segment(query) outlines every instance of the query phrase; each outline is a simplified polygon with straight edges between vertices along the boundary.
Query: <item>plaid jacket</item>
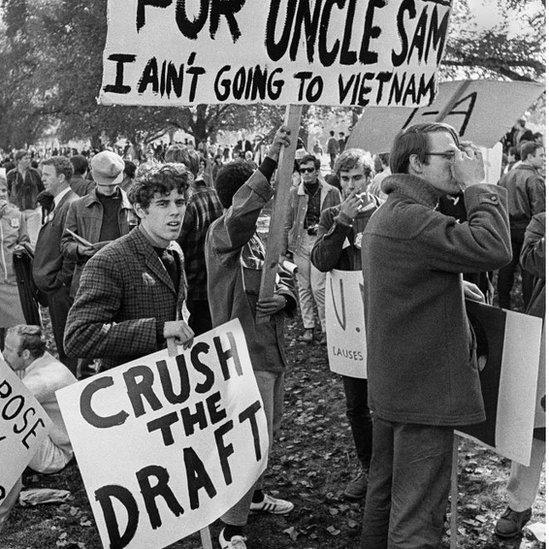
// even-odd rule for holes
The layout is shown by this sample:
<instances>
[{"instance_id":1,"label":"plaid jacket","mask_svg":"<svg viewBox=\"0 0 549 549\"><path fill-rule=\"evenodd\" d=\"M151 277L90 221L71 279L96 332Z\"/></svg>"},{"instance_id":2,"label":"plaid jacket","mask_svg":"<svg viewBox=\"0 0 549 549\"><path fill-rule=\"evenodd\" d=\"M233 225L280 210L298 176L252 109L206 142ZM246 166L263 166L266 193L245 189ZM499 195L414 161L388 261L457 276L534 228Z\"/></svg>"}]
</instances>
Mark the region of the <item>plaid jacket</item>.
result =
<instances>
[{"instance_id":1,"label":"plaid jacket","mask_svg":"<svg viewBox=\"0 0 549 549\"><path fill-rule=\"evenodd\" d=\"M100 358L102 371L146 355L165 347L166 342L157 338L165 322L181 319L181 308L186 296L186 285L183 256L177 243L172 242L170 246L180 258L181 283L179 288L175 289L172 281L154 249L140 229L136 228L128 234L107 245L89 260L83 270L79 288L73 305L68 316L65 332L65 350L69 356L81 358Z\"/></svg>"},{"instance_id":2,"label":"plaid jacket","mask_svg":"<svg viewBox=\"0 0 549 549\"><path fill-rule=\"evenodd\" d=\"M223 209L215 190L210 188L204 188L193 194L187 206L183 223L178 241L184 253L186 274L188 283L188 299L197 300L207 300L207 295L206 265L204 253L204 248L207 231L212 222L222 215Z\"/></svg>"}]
</instances>

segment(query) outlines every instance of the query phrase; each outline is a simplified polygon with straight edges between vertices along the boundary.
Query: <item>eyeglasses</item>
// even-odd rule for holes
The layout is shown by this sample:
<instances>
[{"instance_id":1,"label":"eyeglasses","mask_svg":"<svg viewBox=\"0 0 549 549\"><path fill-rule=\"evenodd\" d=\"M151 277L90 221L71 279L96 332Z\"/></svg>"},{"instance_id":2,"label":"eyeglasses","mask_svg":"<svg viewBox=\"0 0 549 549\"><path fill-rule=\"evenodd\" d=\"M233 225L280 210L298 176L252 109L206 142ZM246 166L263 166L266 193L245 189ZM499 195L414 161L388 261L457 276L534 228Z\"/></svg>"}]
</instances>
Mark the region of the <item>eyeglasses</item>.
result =
<instances>
[{"instance_id":1,"label":"eyeglasses","mask_svg":"<svg viewBox=\"0 0 549 549\"><path fill-rule=\"evenodd\" d=\"M311 167L307 168L301 168L300 167L299 172L303 174L306 173L313 173L317 170L314 168L310 168Z\"/></svg>"},{"instance_id":2,"label":"eyeglasses","mask_svg":"<svg viewBox=\"0 0 549 549\"><path fill-rule=\"evenodd\" d=\"M429 156L439 156L443 157L447 160L451 161L455 159L455 152L451 151L453 152L427 152L426 155Z\"/></svg>"}]
</instances>

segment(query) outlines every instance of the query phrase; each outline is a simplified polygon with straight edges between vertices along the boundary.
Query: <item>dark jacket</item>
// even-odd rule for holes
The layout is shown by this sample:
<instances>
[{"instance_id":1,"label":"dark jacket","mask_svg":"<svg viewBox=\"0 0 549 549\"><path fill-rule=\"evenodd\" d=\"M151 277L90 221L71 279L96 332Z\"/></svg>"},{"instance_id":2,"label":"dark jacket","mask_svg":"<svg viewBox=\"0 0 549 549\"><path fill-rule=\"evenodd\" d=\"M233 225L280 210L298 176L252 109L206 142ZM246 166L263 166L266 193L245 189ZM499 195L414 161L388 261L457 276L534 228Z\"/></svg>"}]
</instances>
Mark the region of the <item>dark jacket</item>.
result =
<instances>
[{"instance_id":1,"label":"dark jacket","mask_svg":"<svg viewBox=\"0 0 549 549\"><path fill-rule=\"evenodd\" d=\"M80 256L77 250L78 244L66 230L69 229L93 244L99 243L103 218L103 207L97 195L95 188L90 193L72 202L68 210L64 231L61 241L61 250L64 256L76 264L71 286L71 296L76 295L83 267L88 259ZM135 215L124 191L120 191L122 195L122 203L118 215L118 226L121 236L127 234L136 223Z\"/></svg>"},{"instance_id":2,"label":"dark jacket","mask_svg":"<svg viewBox=\"0 0 549 549\"><path fill-rule=\"evenodd\" d=\"M466 316L461 272L497 269L507 264L512 258L505 190L494 185L475 185L464 190L468 222L458 223L455 219L434 210L439 197L438 191L422 179L408 175L391 175L383 181L382 189L389 197L371 219L364 232L362 248L367 335L367 360L370 408L382 419L398 422L453 426L483 422L485 416L472 333Z\"/></svg>"},{"instance_id":3,"label":"dark jacket","mask_svg":"<svg viewBox=\"0 0 549 549\"><path fill-rule=\"evenodd\" d=\"M317 239L311 253L311 261L316 268L322 272L327 272L334 269L345 270L362 270L361 247L362 234L369 220L380 204L379 199L375 198L370 208L364 212L360 212L354 220L341 212L341 205L334 206L323 211L320 218Z\"/></svg>"},{"instance_id":4,"label":"dark jacket","mask_svg":"<svg viewBox=\"0 0 549 549\"><path fill-rule=\"evenodd\" d=\"M180 259L180 288L174 288L173 282L154 249L140 228L136 228L126 235L109 244L90 259L84 268L79 289L68 316L65 332L65 351L69 356L81 358L102 358L101 370L105 370L159 350L167 346L162 334L164 322L181 319L181 308L186 295L186 283L182 253L178 245L173 241L170 246Z\"/></svg>"},{"instance_id":5,"label":"dark jacket","mask_svg":"<svg viewBox=\"0 0 549 549\"><path fill-rule=\"evenodd\" d=\"M7 174L8 191L9 195L9 201L16 205L22 211L36 208L36 199L39 193L44 190L44 186L40 174L35 168L28 167L23 177L17 168L10 170Z\"/></svg>"},{"instance_id":6,"label":"dark jacket","mask_svg":"<svg viewBox=\"0 0 549 549\"><path fill-rule=\"evenodd\" d=\"M256 231L256 223L262 209L272 196L273 191L268 181L258 169L234 196L232 205L223 216L213 222L207 233L205 251L208 281L208 295L213 326L218 326L235 318L239 318L245 334L252 364L254 370L280 371L288 364L284 347L283 329L284 317L281 311L271 317L269 322L261 324L255 322L256 306L264 258L264 247ZM294 292L292 279L287 272L280 270L275 292L284 295L287 301L286 311L291 311L295 309L297 302ZM274 162L268 158L263 162Z\"/></svg>"},{"instance_id":7,"label":"dark jacket","mask_svg":"<svg viewBox=\"0 0 549 549\"><path fill-rule=\"evenodd\" d=\"M55 290L64 285L70 286L75 266L75 261L63 256L61 250L61 238L63 233L68 210L72 201L79 199L77 195L71 189L61 199L52 212L53 217L41 227L36 243L33 264L33 278L37 288L44 292Z\"/></svg>"},{"instance_id":8,"label":"dark jacket","mask_svg":"<svg viewBox=\"0 0 549 549\"><path fill-rule=\"evenodd\" d=\"M497 184L507 189L508 193L508 205L511 229L525 229L533 215L545 211L545 183L544 179L535 168L526 164L519 164L500 179Z\"/></svg>"},{"instance_id":9,"label":"dark jacket","mask_svg":"<svg viewBox=\"0 0 549 549\"><path fill-rule=\"evenodd\" d=\"M546 317L545 316L545 229L546 213L542 212L534 216L527 227L524 241L520 257L521 266L536 278L534 288L530 302L525 313L542 318Z\"/></svg>"}]
</instances>

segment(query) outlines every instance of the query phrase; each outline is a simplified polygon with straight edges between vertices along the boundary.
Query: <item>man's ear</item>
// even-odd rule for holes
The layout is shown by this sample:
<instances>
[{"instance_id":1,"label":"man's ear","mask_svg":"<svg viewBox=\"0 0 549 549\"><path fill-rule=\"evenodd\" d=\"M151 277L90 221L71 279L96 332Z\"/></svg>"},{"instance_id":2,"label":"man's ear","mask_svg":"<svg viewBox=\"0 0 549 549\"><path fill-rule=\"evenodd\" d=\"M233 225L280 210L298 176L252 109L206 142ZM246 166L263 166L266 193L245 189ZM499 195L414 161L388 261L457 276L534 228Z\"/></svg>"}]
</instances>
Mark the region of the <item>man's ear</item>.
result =
<instances>
[{"instance_id":1,"label":"man's ear","mask_svg":"<svg viewBox=\"0 0 549 549\"><path fill-rule=\"evenodd\" d=\"M140 219L144 219L148 213L146 209L142 207L142 205L138 203L133 203L133 208L136 214Z\"/></svg>"},{"instance_id":2,"label":"man's ear","mask_svg":"<svg viewBox=\"0 0 549 549\"><path fill-rule=\"evenodd\" d=\"M419 174L423 173L423 164L420 160L418 155L416 154L411 154L409 158L409 161L410 171L415 174Z\"/></svg>"}]
</instances>

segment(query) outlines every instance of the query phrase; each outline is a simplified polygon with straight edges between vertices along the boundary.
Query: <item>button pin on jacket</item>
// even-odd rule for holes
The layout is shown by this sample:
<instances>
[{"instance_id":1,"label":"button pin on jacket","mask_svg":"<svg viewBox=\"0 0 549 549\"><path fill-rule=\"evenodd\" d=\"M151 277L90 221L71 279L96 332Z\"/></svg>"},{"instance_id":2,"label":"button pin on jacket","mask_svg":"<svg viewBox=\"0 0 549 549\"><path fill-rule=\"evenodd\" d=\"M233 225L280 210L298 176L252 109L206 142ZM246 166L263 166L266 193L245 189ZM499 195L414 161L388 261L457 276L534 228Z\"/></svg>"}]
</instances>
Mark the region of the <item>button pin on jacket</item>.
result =
<instances>
[{"instance_id":1,"label":"button pin on jacket","mask_svg":"<svg viewBox=\"0 0 549 549\"><path fill-rule=\"evenodd\" d=\"M155 279L148 273L147 272L143 272L142 275L143 281L146 286L154 286L156 283Z\"/></svg>"}]
</instances>

